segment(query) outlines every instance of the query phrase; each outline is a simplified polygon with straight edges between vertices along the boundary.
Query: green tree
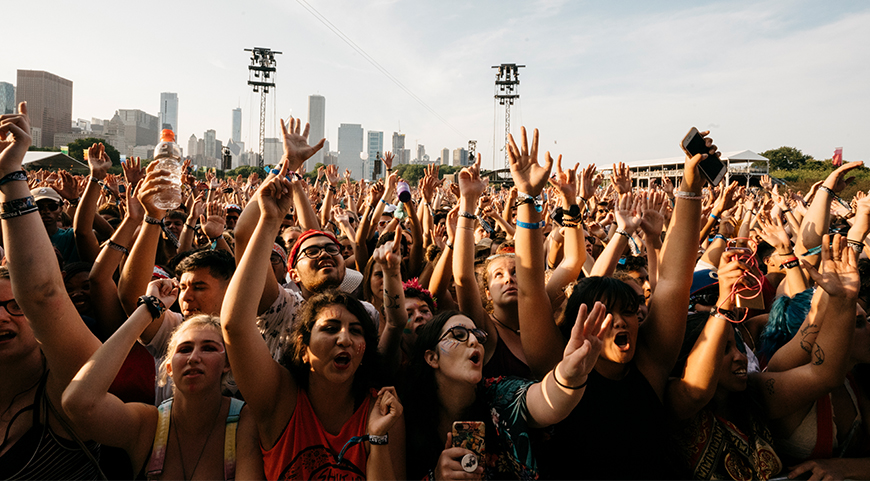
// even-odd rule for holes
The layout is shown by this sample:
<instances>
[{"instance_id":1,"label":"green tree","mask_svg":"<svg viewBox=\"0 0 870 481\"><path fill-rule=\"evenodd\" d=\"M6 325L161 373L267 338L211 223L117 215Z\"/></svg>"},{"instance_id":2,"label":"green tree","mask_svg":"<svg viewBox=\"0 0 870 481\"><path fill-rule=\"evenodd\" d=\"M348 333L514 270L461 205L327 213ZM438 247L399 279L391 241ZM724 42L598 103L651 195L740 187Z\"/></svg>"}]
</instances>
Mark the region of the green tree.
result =
<instances>
[{"instance_id":1,"label":"green tree","mask_svg":"<svg viewBox=\"0 0 870 481\"><path fill-rule=\"evenodd\" d=\"M236 168L225 172L227 178L231 177L234 178L239 175L242 175L243 178L247 178L249 176L253 173L258 173L261 177L265 177L265 171L257 166L240 166Z\"/></svg>"},{"instance_id":2,"label":"green tree","mask_svg":"<svg viewBox=\"0 0 870 481\"><path fill-rule=\"evenodd\" d=\"M779 148L765 151L759 154L769 159L770 163L770 170L781 170L800 169L808 162L816 160L810 155L802 153L798 148L784 146Z\"/></svg>"},{"instance_id":3,"label":"green tree","mask_svg":"<svg viewBox=\"0 0 870 481\"><path fill-rule=\"evenodd\" d=\"M68 144L69 152L69 156L74 158L82 162L86 163L83 152L95 143L104 143L106 154L110 157L113 166L120 166L120 153L114 147L104 140L96 138L85 138L76 140Z\"/></svg>"}]
</instances>

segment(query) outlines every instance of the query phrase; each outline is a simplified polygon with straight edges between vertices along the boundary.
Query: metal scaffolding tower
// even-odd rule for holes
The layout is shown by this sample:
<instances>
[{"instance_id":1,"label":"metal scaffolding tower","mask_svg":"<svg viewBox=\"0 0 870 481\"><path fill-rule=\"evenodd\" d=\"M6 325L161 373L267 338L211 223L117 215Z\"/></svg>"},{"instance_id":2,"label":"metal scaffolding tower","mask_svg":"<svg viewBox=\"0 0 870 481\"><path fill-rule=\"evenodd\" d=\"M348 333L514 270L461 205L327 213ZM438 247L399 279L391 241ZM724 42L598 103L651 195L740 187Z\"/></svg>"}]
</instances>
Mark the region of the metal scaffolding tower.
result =
<instances>
[{"instance_id":1,"label":"metal scaffolding tower","mask_svg":"<svg viewBox=\"0 0 870 481\"><path fill-rule=\"evenodd\" d=\"M508 137L510 133L510 107L519 96L516 86L520 83L518 79L519 68L524 68L526 65L508 64L502 64L499 66L493 66L494 69L498 69L495 82L496 90L495 98L500 104L505 106L505 123L504 152L505 156L504 167L509 169L509 159L507 146L509 141Z\"/></svg>"},{"instance_id":2,"label":"metal scaffolding tower","mask_svg":"<svg viewBox=\"0 0 870 481\"><path fill-rule=\"evenodd\" d=\"M243 49L252 53L251 62L249 66L249 78L248 85L253 86L253 92L261 92L260 107L260 116L258 166L262 168L264 164L265 122L266 112L266 98L270 88L275 88L274 77L276 70L275 63L275 55L283 53L267 48L256 47L252 49Z\"/></svg>"}]
</instances>

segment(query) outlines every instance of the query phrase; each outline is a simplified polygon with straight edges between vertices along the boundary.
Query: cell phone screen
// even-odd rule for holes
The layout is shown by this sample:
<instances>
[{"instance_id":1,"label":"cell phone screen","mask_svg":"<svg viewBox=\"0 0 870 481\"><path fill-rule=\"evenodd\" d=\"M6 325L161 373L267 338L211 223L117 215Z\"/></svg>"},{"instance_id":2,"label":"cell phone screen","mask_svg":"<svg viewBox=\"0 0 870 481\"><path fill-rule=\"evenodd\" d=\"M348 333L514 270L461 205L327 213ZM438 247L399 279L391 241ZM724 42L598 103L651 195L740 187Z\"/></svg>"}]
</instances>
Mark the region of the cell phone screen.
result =
<instances>
[{"instance_id":1,"label":"cell phone screen","mask_svg":"<svg viewBox=\"0 0 870 481\"><path fill-rule=\"evenodd\" d=\"M699 167L701 171L711 186L717 185L725 175L726 167L719 157L714 155L707 155L707 157L700 162ZM688 155L693 156L699 154L708 154L709 150L706 145L706 141L700 134L694 126L689 132L682 142L682 146Z\"/></svg>"}]
</instances>

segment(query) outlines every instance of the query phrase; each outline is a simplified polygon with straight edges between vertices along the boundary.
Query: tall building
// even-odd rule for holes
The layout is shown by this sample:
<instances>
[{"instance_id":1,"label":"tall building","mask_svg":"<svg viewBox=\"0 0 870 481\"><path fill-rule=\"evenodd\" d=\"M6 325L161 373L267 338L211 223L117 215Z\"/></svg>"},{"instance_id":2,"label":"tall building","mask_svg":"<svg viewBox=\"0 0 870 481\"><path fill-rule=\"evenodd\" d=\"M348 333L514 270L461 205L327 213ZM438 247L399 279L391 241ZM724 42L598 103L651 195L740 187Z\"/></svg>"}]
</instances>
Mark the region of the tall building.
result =
<instances>
[{"instance_id":1,"label":"tall building","mask_svg":"<svg viewBox=\"0 0 870 481\"><path fill-rule=\"evenodd\" d=\"M241 108L237 108L232 110L232 131L231 140L237 143L241 142L242 120L242 112Z\"/></svg>"},{"instance_id":2,"label":"tall building","mask_svg":"<svg viewBox=\"0 0 870 481\"><path fill-rule=\"evenodd\" d=\"M441 165L449 165L450 163L450 153L449 149L445 148L441 150Z\"/></svg>"},{"instance_id":3,"label":"tall building","mask_svg":"<svg viewBox=\"0 0 870 481\"><path fill-rule=\"evenodd\" d=\"M40 143L33 143L37 148L46 145L53 145L54 134L71 132L72 106L72 92L73 82L45 71L17 70L17 76L16 103L23 101L28 102L28 111L30 116L31 126L41 129L41 136Z\"/></svg>"},{"instance_id":4,"label":"tall building","mask_svg":"<svg viewBox=\"0 0 870 481\"><path fill-rule=\"evenodd\" d=\"M367 136L367 152L368 156L365 164L364 175L366 180L373 180L379 178L384 172L383 164L380 159L384 153L383 144L383 139L384 133L381 131L368 131Z\"/></svg>"},{"instance_id":5,"label":"tall building","mask_svg":"<svg viewBox=\"0 0 870 481\"><path fill-rule=\"evenodd\" d=\"M5 82L0 82L0 115L16 113L15 88L12 84Z\"/></svg>"},{"instance_id":6,"label":"tall building","mask_svg":"<svg viewBox=\"0 0 870 481\"><path fill-rule=\"evenodd\" d=\"M210 129L206 131L205 130L203 139L204 141L203 164L209 167L216 167L216 160L220 157L216 155L215 156L217 143L216 142L216 133L214 129Z\"/></svg>"},{"instance_id":7,"label":"tall building","mask_svg":"<svg viewBox=\"0 0 870 481\"><path fill-rule=\"evenodd\" d=\"M458 148L453 150L453 161L452 166L468 166L468 151L463 148Z\"/></svg>"},{"instance_id":8,"label":"tall building","mask_svg":"<svg viewBox=\"0 0 870 481\"><path fill-rule=\"evenodd\" d=\"M338 160L337 164L339 173L343 173L346 169L350 169L352 178L359 179L363 175L362 166L362 162L360 155L363 151L363 127L359 124L341 124L338 130Z\"/></svg>"},{"instance_id":9,"label":"tall building","mask_svg":"<svg viewBox=\"0 0 870 481\"><path fill-rule=\"evenodd\" d=\"M325 122L325 97L318 95L310 95L309 100L308 123L310 124L309 137L309 145L315 145L322 139L326 137ZM325 163L323 159L325 154L328 150L325 146L306 162L306 171L311 169L318 163Z\"/></svg>"},{"instance_id":10,"label":"tall building","mask_svg":"<svg viewBox=\"0 0 870 481\"><path fill-rule=\"evenodd\" d=\"M277 165L283 155L283 141L278 138L264 138L264 146L263 165Z\"/></svg>"},{"instance_id":11,"label":"tall building","mask_svg":"<svg viewBox=\"0 0 870 481\"><path fill-rule=\"evenodd\" d=\"M160 94L160 108L158 126L159 124L158 130L169 129L173 131L178 139L178 97L176 93L165 92Z\"/></svg>"},{"instance_id":12,"label":"tall building","mask_svg":"<svg viewBox=\"0 0 870 481\"><path fill-rule=\"evenodd\" d=\"M422 144L417 144L416 162L421 163L425 161L426 154L425 153L425 146Z\"/></svg>"},{"instance_id":13,"label":"tall building","mask_svg":"<svg viewBox=\"0 0 870 481\"><path fill-rule=\"evenodd\" d=\"M405 135L400 133L394 132L392 138L392 152L394 156L393 164L396 165L407 163L407 159L405 159Z\"/></svg>"}]
</instances>

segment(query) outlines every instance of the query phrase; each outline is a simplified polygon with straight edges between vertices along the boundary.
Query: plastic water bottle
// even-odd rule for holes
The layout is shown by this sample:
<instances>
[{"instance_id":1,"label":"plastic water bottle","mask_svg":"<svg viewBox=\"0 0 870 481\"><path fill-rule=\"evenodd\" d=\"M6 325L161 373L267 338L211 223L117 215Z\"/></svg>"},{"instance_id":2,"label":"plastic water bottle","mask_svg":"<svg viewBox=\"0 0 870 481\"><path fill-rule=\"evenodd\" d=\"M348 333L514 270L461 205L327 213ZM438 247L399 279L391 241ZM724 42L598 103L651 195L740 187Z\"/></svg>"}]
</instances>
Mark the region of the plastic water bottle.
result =
<instances>
[{"instance_id":1,"label":"plastic water bottle","mask_svg":"<svg viewBox=\"0 0 870 481\"><path fill-rule=\"evenodd\" d=\"M155 147L153 161L158 163L157 169L169 171L169 177L171 185L163 188L154 198L153 203L158 209L168 210L177 208L181 202L181 173L182 165L181 152L178 146L175 142L175 136L172 130L168 129L163 129L161 135L161 142Z\"/></svg>"},{"instance_id":2,"label":"plastic water bottle","mask_svg":"<svg viewBox=\"0 0 870 481\"><path fill-rule=\"evenodd\" d=\"M403 203L411 200L411 196L410 189L409 185L403 181L399 181L397 184L397 194L399 201Z\"/></svg>"}]
</instances>

